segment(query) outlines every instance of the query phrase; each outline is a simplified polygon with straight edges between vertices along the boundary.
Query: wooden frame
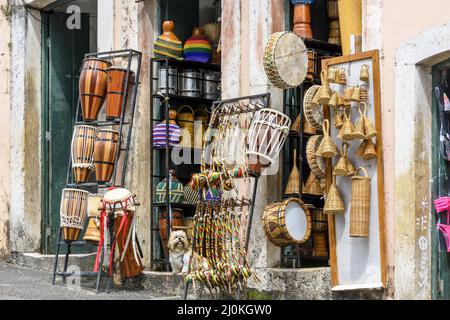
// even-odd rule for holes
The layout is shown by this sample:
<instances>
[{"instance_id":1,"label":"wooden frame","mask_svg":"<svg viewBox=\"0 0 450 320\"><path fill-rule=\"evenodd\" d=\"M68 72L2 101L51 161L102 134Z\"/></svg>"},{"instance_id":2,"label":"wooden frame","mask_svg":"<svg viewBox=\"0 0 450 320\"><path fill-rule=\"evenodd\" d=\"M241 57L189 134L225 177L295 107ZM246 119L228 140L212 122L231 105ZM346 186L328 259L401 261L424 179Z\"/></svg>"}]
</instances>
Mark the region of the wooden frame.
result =
<instances>
[{"instance_id":1,"label":"wooden frame","mask_svg":"<svg viewBox=\"0 0 450 320\"><path fill-rule=\"evenodd\" d=\"M376 140L376 145L378 152L376 164L377 175L378 213L380 256L380 274L381 283L347 284L341 284L339 280L338 260L336 230L336 217L330 214L328 218L329 226L329 232L332 287L332 291L339 291L363 289L386 288L387 282L386 238L385 225L384 179L383 160L382 133L381 108L380 77L379 54L378 50L366 52L324 60L322 65L323 70L327 70L331 66L346 64L353 62L359 62L363 60L371 60L372 63L373 83L370 88L373 92L373 99L375 118L375 127L379 134ZM332 162L330 158L327 162L327 190L331 184L332 178ZM329 119L331 114L328 106L324 108L324 117Z\"/></svg>"}]
</instances>

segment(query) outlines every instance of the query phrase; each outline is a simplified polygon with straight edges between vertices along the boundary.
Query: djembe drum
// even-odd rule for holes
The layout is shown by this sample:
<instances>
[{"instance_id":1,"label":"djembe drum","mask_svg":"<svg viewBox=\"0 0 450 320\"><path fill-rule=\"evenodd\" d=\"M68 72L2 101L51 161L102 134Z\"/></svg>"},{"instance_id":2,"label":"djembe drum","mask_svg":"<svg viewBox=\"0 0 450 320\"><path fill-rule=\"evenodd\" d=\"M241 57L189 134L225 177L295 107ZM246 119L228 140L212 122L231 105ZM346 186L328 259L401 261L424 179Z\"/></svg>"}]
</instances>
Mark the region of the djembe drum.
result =
<instances>
[{"instance_id":1,"label":"djembe drum","mask_svg":"<svg viewBox=\"0 0 450 320\"><path fill-rule=\"evenodd\" d=\"M99 209L102 205L103 195L99 194L88 194L88 203L87 207L89 222L83 239L86 241L99 242L100 240L100 222L98 217L99 215Z\"/></svg>"},{"instance_id":2,"label":"djembe drum","mask_svg":"<svg viewBox=\"0 0 450 320\"><path fill-rule=\"evenodd\" d=\"M313 256L317 256L322 257L328 256L327 241L328 220L328 216L320 209L315 208L311 208L310 211L312 211L313 219L313 229L314 233L313 238Z\"/></svg>"},{"instance_id":3,"label":"djembe drum","mask_svg":"<svg viewBox=\"0 0 450 320\"><path fill-rule=\"evenodd\" d=\"M115 165L119 146L119 132L112 130L99 130L95 143L94 150L94 159L96 174L96 178L98 182L103 183L109 182L111 180Z\"/></svg>"},{"instance_id":4,"label":"djembe drum","mask_svg":"<svg viewBox=\"0 0 450 320\"><path fill-rule=\"evenodd\" d=\"M88 58L83 61L82 66L79 83L79 88L83 119L88 122L96 120L104 101L106 93L108 78L107 70L111 65L110 61L94 58Z\"/></svg>"},{"instance_id":5,"label":"djembe drum","mask_svg":"<svg viewBox=\"0 0 450 320\"><path fill-rule=\"evenodd\" d=\"M108 74L107 94L106 99L106 118L109 120L120 118L122 114L122 105L125 113L126 105L126 100L124 105L125 94L128 98L129 96L128 92L134 80L135 76L133 71L122 68L110 68L107 70Z\"/></svg>"},{"instance_id":6,"label":"djembe drum","mask_svg":"<svg viewBox=\"0 0 450 320\"><path fill-rule=\"evenodd\" d=\"M87 211L87 207L88 197L89 192L83 190L73 189L63 189L62 194L60 209L60 225L63 229L63 233L65 241L75 241L78 239L80 232L84 226L84 222L86 215Z\"/></svg>"},{"instance_id":7,"label":"djembe drum","mask_svg":"<svg viewBox=\"0 0 450 320\"><path fill-rule=\"evenodd\" d=\"M260 173L263 167L269 167L276 161L287 137L291 126L291 121L289 117L278 111L266 108L256 112L251 124L248 136L249 138L249 142L248 149L246 153L250 170L255 172Z\"/></svg>"},{"instance_id":8,"label":"djembe drum","mask_svg":"<svg viewBox=\"0 0 450 320\"><path fill-rule=\"evenodd\" d=\"M95 270L96 272L99 268L99 258L105 235L105 222L108 218L107 217L113 215L114 221L114 240L111 245L109 269L109 274L112 275L112 265L115 248L118 246L121 276L124 279L134 277L142 273L144 268L142 263L138 245L138 241L136 235L136 220L135 213L136 209L140 204L135 199L136 195L132 194L129 190L122 188L114 188L106 193L103 197L103 209L100 215L101 225L101 238L98 249Z\"/></svg>"},{"instance_id":9,"label":"djembe drum","mask_svg":"<svg viewBox=\"0 0 450 320\"><path fill-rule=\"evenodd\" d=\"M311 215L309 210L305 204L300 200L296 198L292 198L284 201L267 205L263 214L263 226L267 236L274 245L282 247L285 246L304 243L309 240L311 233Z\"/></svg>"},{"instance_id":10,"label":"djembe drum","mask_svg":"<svg viewBox=\"0 0 450 320\"><path fill-rule=\"evenodd\" d=\"M97 136L98 130L96 127L89 126L83 125L75 126L71 145L72 159L72 165L74 172L74 176L76 183L84 183L88 180L90 173L94 170L93 157L95 140Z\"/></svg>"}]
</instances>

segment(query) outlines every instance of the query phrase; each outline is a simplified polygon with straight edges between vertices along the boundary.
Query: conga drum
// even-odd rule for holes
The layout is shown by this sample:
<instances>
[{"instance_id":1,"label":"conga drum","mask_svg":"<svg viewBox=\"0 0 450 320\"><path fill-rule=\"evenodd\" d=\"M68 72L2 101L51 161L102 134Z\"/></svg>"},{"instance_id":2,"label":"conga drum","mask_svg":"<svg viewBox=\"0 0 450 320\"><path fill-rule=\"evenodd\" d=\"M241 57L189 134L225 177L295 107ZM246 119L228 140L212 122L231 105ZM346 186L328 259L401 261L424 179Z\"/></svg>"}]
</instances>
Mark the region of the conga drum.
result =
<instances>
[{"instance_id":1,"label":"conga drum","mask_svg":"<svg viewBox=\"0 0 450 320\"><path fill-rule=\"evenodd\" d=\"M118 151L119 145L119 132L112 130L99 130L95 143L94 150L94 159L96 175L97 182L104 183L108 182L111 180L114 169Z\"/></svg>"},{"instance_id":2,"label":"conga drum","mask_svg":"<svg viewBox=\"0 0 450 320\"><path fill-rule=\"evenodd\" d=\"M63 229L63 233L65 241L76 241L78 238L81 230L83 229L86 215L87 213L87 208L88 198L89 192L83 190L73 189L63 189L62 194L60 209L60 225Z\"/></svg>"},{"instance_id":3,"label":"conga drum","mask_svg":"<svg viewBox=\"0 0 450 320\"><path fill-rule=\"evenodd\" d=\"M325 257L328 256L327 241L328 220L328 216L320 209L314 208L309 209L311 210L313 217L313 232L314 230L313 239L313 256Z\"/></svg>"},{"instance_id":4,"label":"conga drum","mask_svg":"<svg viewBox=\"0 0 450 320\"><path fill-rule=\"evenodd\" d=\"M163 248L164 252L167 257L168 254L168 248L167 225L167 212L166 208L160 208L159 213L159 223L160 235ZM183 215L183 210L181 209L176 208L172 208L172 217L171 221L172 221L171 227L173 228L176 227L180 227L184 226Z\"/></svg>"},{"instance_id":5,"label":"conga drum","mask_svg":"<svg viewBox=\"0 0 450 320\"><path fill-rule=\"evenodd\" d=\"M88 58L83 61L82 66L79 83L79 88L83 119L88 122L96 120L104 101L106 93L108 78L107 70L111 65L110 61L94 58Z\"/></svg>"},{"instance_id":6,"label":"conga drum","mask_svg":"<svg viewBox=\"0 0 450 320\"><path fill-rule=\"evenodd\" d=\"M97 136L98 130L96 127L83 125L75 126L72 141L71 147L72 157L72 165L74 172L74 176L76 183L84 183L88 180L90 173L94 170L93 157L95 140Z\"/></svg>"},{"instance_id":7,"label":"conga drum","mask_svg":"<svg viewBox=\"0 0 450 320\"><path fill-rule=\"evenodd\" d=\"M123 106L125 95L128 91L128 98L130 95L129 90L134 79L134 72L130 70L128 74L127 69L114 67L107 70L108 74L107 94L106 99L106 118L109 120L120 118L122 115L122 105L125 113L126 101L124 106Z\"/></svg>"},{"instance_id":8,"label":"conga drum","mask_svg":"<svg viewBox=\"0 0 450 320\"><path fill-rule=\"evenodd\" d=\"M267 205L263 214L263 226L268 239L275 245L281 247L304 243L310 239L312 225L310 212L306 205L300 200L296 198L291 198L284 201Z\"/></svg>"},{"instance_id":9,"label":"conga drum","mask_svg":"<svg viewBox=\"0 0 450 320\"><path fill-rule=\"evenodd\" d=\"M98 217L99 215L99 209L102 205L103 195L99 194L89 194L88 197L87 212L89 220L87 229L86 230L85 235L83 239L86 241L99 242L100 238L100 222Z\"/></svg>"},{"instance_id":10,"label":"conga drum","mask_svg":"<svg viewBox=\"0 0 450 320\"><path fill-rule=\"evenodd\" d=\"M291 119L282 113L273 109L265 108L256 112L251 124L248 136L249 136L249 143L247 151L248 165L249 169L253 171L260 172L263 167L267 167L273 165L277 159L287 137L291 126Z\"/></svg>"}]
</instances>

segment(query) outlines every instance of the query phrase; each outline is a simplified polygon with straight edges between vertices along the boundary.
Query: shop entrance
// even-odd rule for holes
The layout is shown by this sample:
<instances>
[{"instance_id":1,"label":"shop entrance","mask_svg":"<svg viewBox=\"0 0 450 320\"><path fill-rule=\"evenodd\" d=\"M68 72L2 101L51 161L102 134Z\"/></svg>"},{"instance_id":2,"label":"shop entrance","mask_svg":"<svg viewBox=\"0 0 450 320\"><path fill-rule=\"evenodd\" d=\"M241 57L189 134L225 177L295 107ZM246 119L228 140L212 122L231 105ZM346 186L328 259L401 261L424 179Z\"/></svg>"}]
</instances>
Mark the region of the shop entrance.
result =
<instances>
[{"instance_id":1,"label":"shop entrance","mask_svg":"<svg viewBox=\"0 0 450 320\"><path fill-rule=\"evenodd\" d=\"M86 53L96 51L97 27L97 1L80 1L58 1L44 9L42 16L42 64L43 80L42 93L43 99L42 130L42 160L43 184L42 189L43 219L42 248L44 253L54 253L60 222L59 212L61 193L66 183L71 141L78 98L78 84L80 67Z\"/></svg>"},{"instance_id":2,"label":"shop entrance","mask_svg":"<svg viewBox=\"0 0 450 320\"><path fill-rule=\"evenodd\" d=\"M433 67L433 122L432 133L433 142L432 146L433 150L433 189L432 200L450 195L450 114L450 60L446 61ZM432 290L433 299L450 299L450 255L447 251L447 246L445 237L441 231L434 227L438 223L446 225L450 225L450 221L447 220L447 212L443 212L439 214L435 214L433 209L433 220L431 225L433 246L432 253L433 258L432 263ZM448 240L450 245L450 238Z\"/></svg>"}]
</instances>

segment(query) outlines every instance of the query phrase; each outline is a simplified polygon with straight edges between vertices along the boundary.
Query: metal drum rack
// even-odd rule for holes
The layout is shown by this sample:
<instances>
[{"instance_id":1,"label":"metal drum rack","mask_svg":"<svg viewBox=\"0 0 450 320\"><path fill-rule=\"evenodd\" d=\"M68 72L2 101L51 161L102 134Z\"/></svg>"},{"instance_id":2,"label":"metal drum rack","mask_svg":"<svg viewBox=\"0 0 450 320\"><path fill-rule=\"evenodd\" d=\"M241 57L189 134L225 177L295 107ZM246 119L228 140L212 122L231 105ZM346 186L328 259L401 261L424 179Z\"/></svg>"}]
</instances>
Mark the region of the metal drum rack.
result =
<instances>
[{"instance_id":1,"label":"metal drum rack","mask_svg":"<svg viewBox=\"0 0 450 320\"><path fill-rule=\"evenodd\" d=\"M134 50L120 50L111 52L90 53L85 55L85 58L98 58L106 60L123 59L127 61L127 79L124 88L128 88L129 75L131 71L135 71L135 78L130 88L126 89L121 109L121 118L113 120L98 120L90 122L84 122L81 115L81 102L78 98L78 103L75 121L75 125L91 125L99 127L109 127L113 126L118 127L119 135L119 146L112 178L110 183L106 183L90 182L77 184L74 180L72 166L72 156L69 157L69 166L67 174L66 188L80 189L82 190L91 189L106 189L112 187L124 187L125 185L127 166L137 99L138 88L140 83L140 75L141 69L142 53ZM96 278L96 292L99 293L100 281L101 277L105 275L108 277L107 292L109 292L111 280L109 276L100 269L98 272L93 272L81 271L78 275L73 272L68 272L68 263L72 247L85 247L98 246L98 243L91 243L84 241L67 241L63 239L62 232L62 228L60 228L55 257L52 283L54 286L57 276L62 277L64 285L66 282L66 278L72 276L77 276L87 278ZM65 245L67 249L65 255L63 271L58 271L58 264L60 249ZM109 243L112 243L114 239L114 216L109 217ZM104 257L104 245L101 249L100 266L102 266ZM129 118L125 112L127 105L129 106ZM120 171L118 169L119 161L122 160L122 167ZM128 98L131 93L131 100ZM135 70L131 69L135 66ZM118 170L120 174L118 177Z\"/></svg>"}]
</instances>

